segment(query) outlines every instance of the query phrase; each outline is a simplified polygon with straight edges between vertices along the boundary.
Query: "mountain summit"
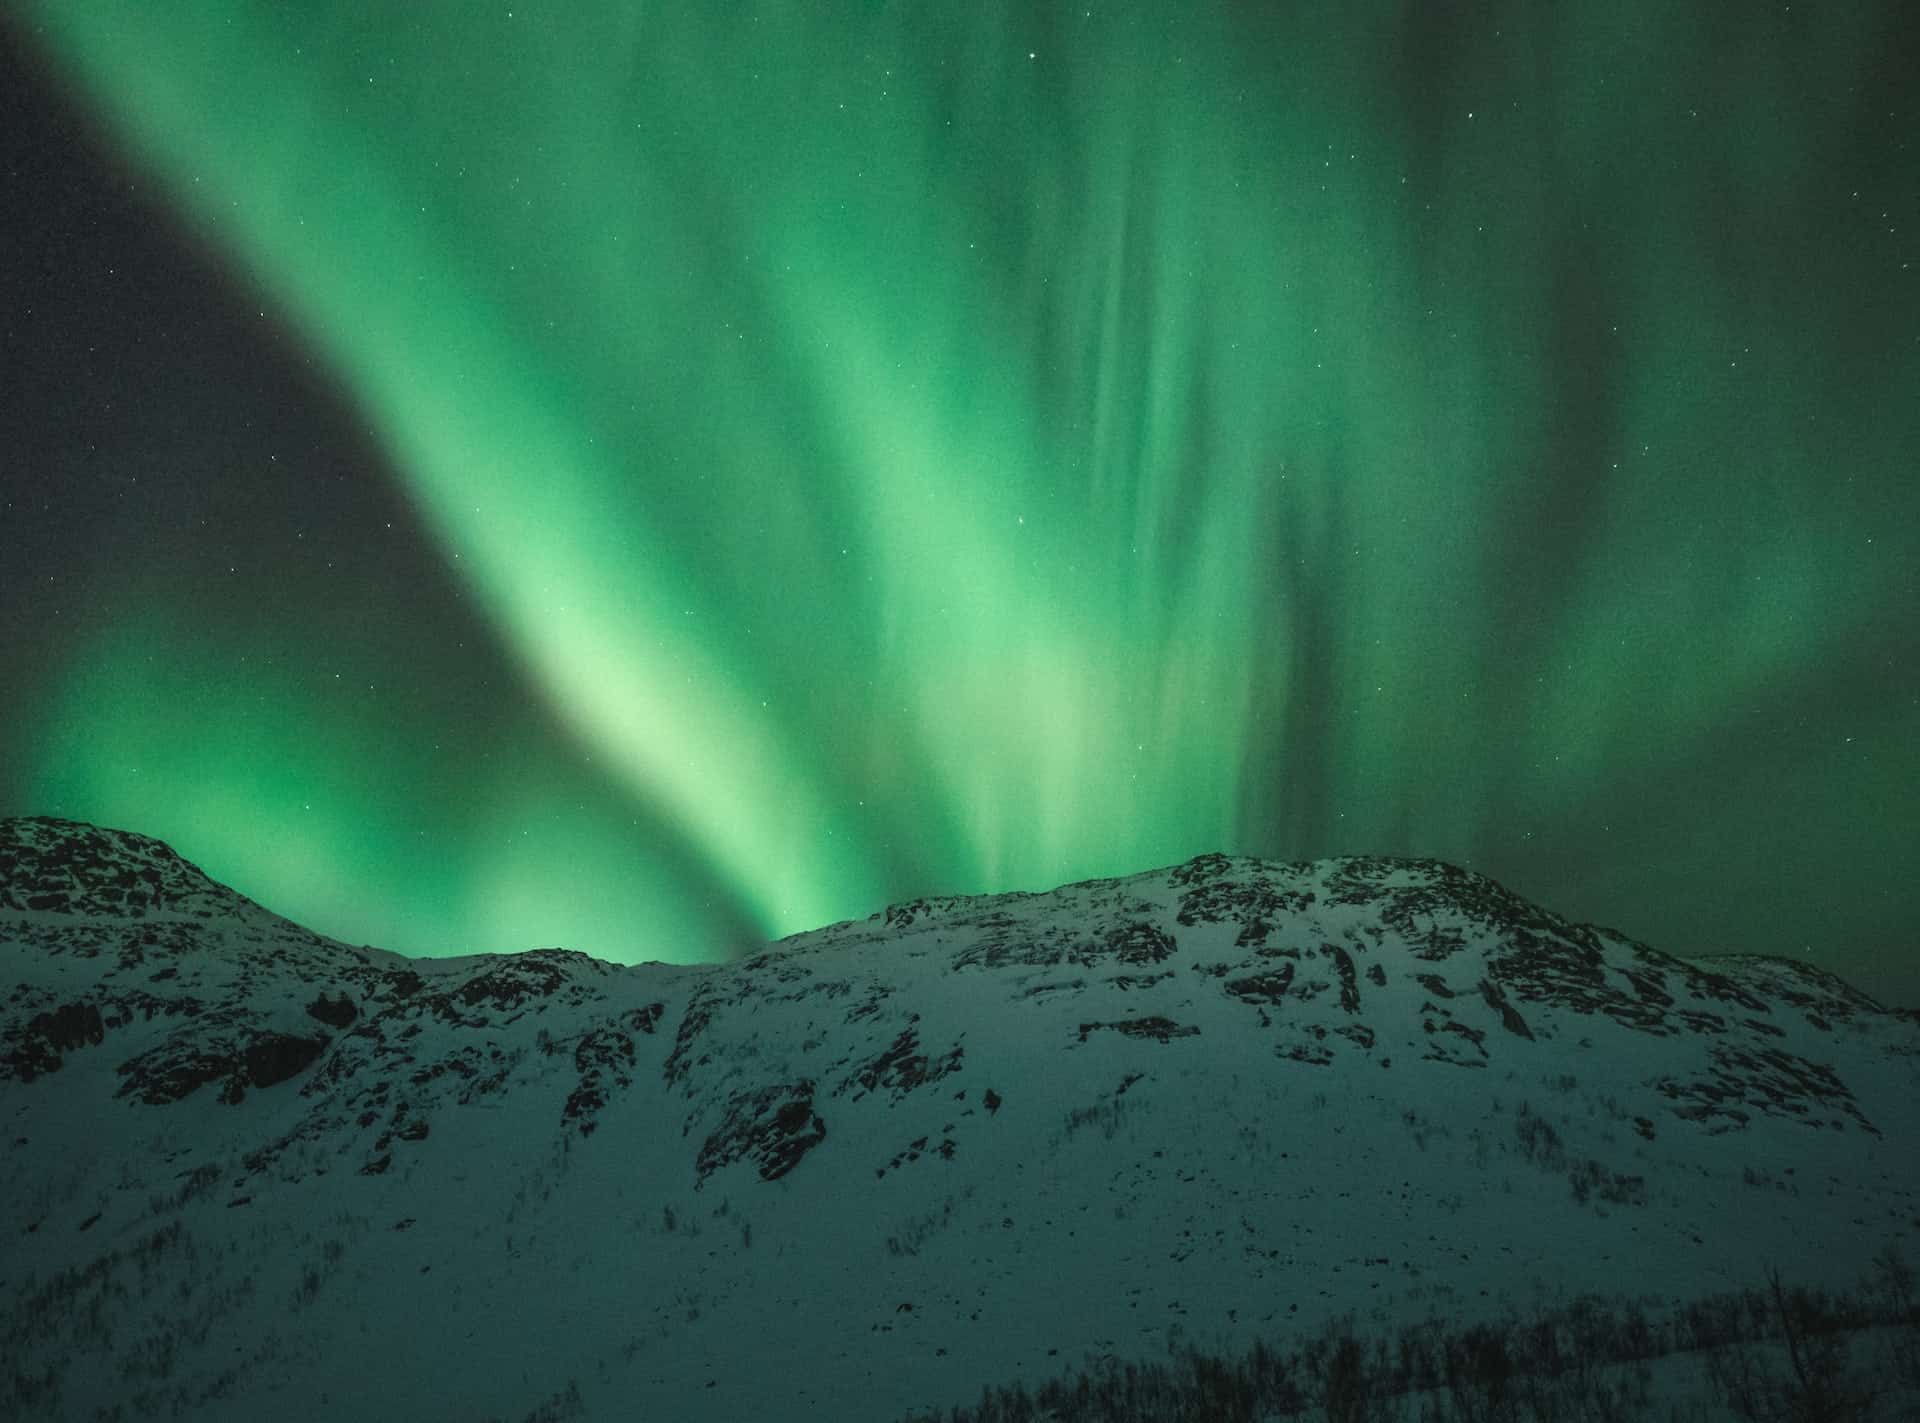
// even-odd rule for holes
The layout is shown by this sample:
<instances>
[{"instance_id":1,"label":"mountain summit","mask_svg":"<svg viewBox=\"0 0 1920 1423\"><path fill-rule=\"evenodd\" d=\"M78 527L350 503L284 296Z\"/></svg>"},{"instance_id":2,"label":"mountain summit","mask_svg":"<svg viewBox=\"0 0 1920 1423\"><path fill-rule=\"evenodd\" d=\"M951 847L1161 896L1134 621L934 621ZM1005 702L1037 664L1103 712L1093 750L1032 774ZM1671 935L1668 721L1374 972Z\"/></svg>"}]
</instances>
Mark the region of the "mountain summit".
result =
<instances>
[{"instance_id":1,"label":"mountain summit","mask_svg":"<svg viewBox=\"0 0 1920 1423\"><path fill-rule=\"evenodd\" d=\"M218 884L162 842L144 835L49 817L24 817L0 820L0 910L94 918L173 916L203 919L244 917L262 911L250 900Z\"/></svg>"},{"instance_id":2,"label":"mountain summit","mask_svg":"<svg viewBox=\"0 0 1920 1423\"><path fill-rule=\"evenodd\" d=\"M1824 972L1771 958L1680 958L1535 906L1484 877L1439 861L1357 857L1288 864L1222 856L1042 893L920 899L777 943L735 964L617 966L564 950L420 960L332 941L268 913L146 837L41 818L0 821L0 1123L6 1146L0 1412L18 1418L320 1416L460 1418L888 1419L977 1397L984 1385L1165 1354L1191 1340L1233 1348L1349 1314L1380 1325L1626 1292L1677 1302L1751 1278L1762 1257L1801 1279L1849 1280L1882 1243L1920 1231L1914 1174L1920 1027Z\"/></svg>"}]
</instances>

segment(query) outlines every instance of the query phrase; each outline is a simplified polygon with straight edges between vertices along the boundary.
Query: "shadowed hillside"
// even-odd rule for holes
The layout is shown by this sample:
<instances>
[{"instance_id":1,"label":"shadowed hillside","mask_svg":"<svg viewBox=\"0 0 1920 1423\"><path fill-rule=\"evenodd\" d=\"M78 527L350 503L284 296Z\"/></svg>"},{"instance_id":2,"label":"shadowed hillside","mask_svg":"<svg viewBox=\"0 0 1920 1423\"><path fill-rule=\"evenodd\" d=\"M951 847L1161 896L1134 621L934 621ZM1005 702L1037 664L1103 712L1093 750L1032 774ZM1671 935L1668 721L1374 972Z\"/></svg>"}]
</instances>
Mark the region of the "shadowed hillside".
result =
<instances>
[{"instance_id":1,"label":"shadowed hillside","mask_svg":"<svg viewBox=\"0 0 1920 1423\"><path fill-rule=\"evenodd\" d=\"M1439 861L1355 858L1285 865L1209 854L1175 868L1033 894L924 899L782 941L739 964L617 967L565 950L418 960L319 938L212 882L156 841L56 820L0 821L0 1121L8 1153L1 1411L29 1418L281 1415L889 1419L1042 1390L1052 1380L1228 1375L1277 1359L1323 1417L1334 1375L1437 1392L1499 1337L1514 1376L1546 1367L1514 1321L1644 1315L1664 1349L1693 1347L1684 1305L1757 1287L1768 1265L1811 1303L1740 1315L1720 1330L1771 1369L1791 1318L1812 1336L1889 1326L1899 1310L1858 1303L1875 1254L1913 1254L1920 1028L1829 975L1777 959L1677 957L1529 904L1492 881ZM1609 1324L1606 1367L1636 1365Z\"/></svg>"}]
</instances>

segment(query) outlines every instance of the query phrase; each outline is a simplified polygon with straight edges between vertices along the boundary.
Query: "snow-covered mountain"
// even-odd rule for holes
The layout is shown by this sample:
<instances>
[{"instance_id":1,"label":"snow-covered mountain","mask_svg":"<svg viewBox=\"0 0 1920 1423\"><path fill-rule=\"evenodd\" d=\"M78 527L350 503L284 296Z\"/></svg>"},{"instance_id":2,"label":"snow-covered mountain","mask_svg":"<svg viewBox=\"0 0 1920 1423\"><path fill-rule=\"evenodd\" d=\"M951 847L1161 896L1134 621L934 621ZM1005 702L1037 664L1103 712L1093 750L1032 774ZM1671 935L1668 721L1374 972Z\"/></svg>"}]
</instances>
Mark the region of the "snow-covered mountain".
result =
<instances>
[{"instance_id":1,"label":"snow-covered mountain","mask_svg":"<svg viewBox=\"0 0 1920 1423\"><path fill-rule=\"evenodd\" d=\"M1147 1359L1184 1340L1234 1348L1354 1314L1362 1323L1477 1316L1596 1291L1676 1300L1752 1283L1763 1261L1802 1281L1851 1282L1878 1248L1920 1236L1920 1025L1809 966L1759 957L1679 958L1535 907L1487 879L1439 861L1355 857L1286 865L1210 854L1170 869L1026 894L919 900L786 940L732 965L618 967L566 950L419 960L321 938L215 883L154 839L35 817L0 822L0 1300L0 1413L9 1417L883 1419L978 1398L983 1384L1048 1378L1099 1359Z\"/></svg>"}]
</instances>

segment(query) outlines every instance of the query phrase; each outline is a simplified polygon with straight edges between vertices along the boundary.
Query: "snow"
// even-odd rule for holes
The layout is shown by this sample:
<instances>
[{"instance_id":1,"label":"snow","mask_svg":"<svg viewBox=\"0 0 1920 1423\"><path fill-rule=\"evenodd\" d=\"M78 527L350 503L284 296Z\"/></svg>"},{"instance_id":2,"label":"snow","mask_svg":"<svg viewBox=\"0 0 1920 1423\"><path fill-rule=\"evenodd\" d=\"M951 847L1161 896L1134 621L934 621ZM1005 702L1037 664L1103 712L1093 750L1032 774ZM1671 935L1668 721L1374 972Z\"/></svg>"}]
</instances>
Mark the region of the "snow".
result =
<instances>
[{"instance_id":1,"label":"snow","mask_svg":"<svg viewBox=\"0 0 1920 1423\"><path fill-rule=\"evenodd\" d=\"M52 1385L0 1399L18 1417L319 1415L525 1418L529 1416L884 1419L977 1399L984 1384L1035 1383L1096 1361L1301 1339L1343 1314L1377 1328L1436 1317L1459 1323L1599 1293L1670 1302L1758 1283L1763 1264L1807 1285L1849 1286L1886 1243L1920 1255L1914 1160L1920 1029L1828 976L1756 957L1690 962L1555 916L1438 861L1352 859L1283 865L1226 857L1038 894L933 899L785 940L735 965L620 967L557 951L422 961L325 940L216 885L151 840L51 820L0 821L0 1139L8 1143L0 1348ZM318 1043L309 1065L267 1086L251 1075L300 1044ZM323 994L351 999L357 1016L339 1028L308 1011ZM85 1013L98 1008L101 1041L52 1042ZM1525 1148L1522 1115L1550 1127L1559 1149Z\"/></svg>"}]
</instances>

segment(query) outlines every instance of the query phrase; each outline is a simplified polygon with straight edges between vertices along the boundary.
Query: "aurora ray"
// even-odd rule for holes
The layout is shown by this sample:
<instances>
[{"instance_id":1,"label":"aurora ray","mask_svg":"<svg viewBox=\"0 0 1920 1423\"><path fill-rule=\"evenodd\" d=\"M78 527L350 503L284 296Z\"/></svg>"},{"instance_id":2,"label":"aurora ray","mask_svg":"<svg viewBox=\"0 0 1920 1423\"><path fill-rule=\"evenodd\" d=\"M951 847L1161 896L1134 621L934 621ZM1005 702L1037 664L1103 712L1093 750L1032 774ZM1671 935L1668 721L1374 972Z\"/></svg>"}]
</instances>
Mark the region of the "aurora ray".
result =
<instances>
[{"instance_id":1,"label":"aurora ray","mask_svg":"<svg viewBox=\"0 0 1920 1423\"><path fill-rule=\"evenodd\" d=\"M1855 811L1916 770L1911 628L1887 623L1911 592L1913 401L1911 164L1861 132L1903 99L1877 63L1894 8L1743 20L1737 38L1671 6L1487 7L1478 17L1361 3L1332 16L1142 9L675 3L486 9L47 0L33 9L44 50L214 245L272 301L364 412L420 519L568 747L645 819L654 932L692 941L717 894L762 934L808 929L910 892L1040 887L1226 849L1278 856L1398 851L1455 858L1579 911L1662 904L1643 932L1800 940L1817 916L1771 909L1728 923L1681 883L1789 855L1839 886L1920 850L1911 814ZM130 649L150 642L112 625L73 659L29 753L36 804L168 835L91 756L165 698ZM229 874L261 898L290 876L353 868L346 850L300 850L301 872L234 847ZM413 796L456 776L458 753L409 751L396 779ZM236 774L300 741L295 692ZM379 827L385 790L344 780L334 815ZM610 956L678 956L560 916ZM153 798L190 806L196 781L183 765ZM589 814L557 843L608 846ZM1727 816L1778 826L1734 843ZM485 880L465 855L445 894Z\"/></svg>"}]
</instances>

